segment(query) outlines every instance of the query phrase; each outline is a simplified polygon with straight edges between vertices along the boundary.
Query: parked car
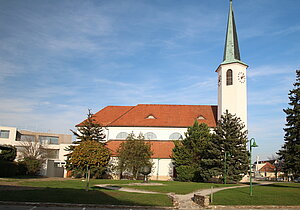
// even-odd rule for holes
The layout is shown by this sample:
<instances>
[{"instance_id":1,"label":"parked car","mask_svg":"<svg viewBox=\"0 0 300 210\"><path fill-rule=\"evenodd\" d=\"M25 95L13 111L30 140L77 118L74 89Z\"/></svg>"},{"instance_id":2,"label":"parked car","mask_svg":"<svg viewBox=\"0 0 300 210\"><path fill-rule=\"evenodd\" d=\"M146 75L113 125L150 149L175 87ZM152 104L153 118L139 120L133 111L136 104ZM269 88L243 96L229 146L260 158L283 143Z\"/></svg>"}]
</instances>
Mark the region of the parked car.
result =
<instances>
[{"instance_id":1,"label":"parked car","mask_svg":"<svg viewBox=\"0 0 300 210\"><path fill-rule=\"evenodd\" d=\"M299 177L295 179L294 178L294 182L300 183L300 177Z\"/></svg>"}]
</instances>

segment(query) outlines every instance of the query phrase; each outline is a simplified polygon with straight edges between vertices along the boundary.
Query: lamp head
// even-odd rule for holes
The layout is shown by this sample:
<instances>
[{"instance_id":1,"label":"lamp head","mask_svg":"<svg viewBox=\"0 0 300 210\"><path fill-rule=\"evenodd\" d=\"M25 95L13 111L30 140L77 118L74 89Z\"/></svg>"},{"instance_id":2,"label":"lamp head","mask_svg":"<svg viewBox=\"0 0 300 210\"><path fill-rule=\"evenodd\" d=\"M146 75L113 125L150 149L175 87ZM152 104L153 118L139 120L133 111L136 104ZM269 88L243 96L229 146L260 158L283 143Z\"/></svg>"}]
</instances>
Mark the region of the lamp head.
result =
<instances>
[{"instance_id":1,"label":"lamp head","mask_svg":"<svg viewBox=\"0 0 300 210\"><path fill-rule=\"evenodd\" d=\"M258 145L256 143L254 138L252 138L253 140L253 144L252 142L251 147L258 147Z\"/></svg>"}]
</instances>

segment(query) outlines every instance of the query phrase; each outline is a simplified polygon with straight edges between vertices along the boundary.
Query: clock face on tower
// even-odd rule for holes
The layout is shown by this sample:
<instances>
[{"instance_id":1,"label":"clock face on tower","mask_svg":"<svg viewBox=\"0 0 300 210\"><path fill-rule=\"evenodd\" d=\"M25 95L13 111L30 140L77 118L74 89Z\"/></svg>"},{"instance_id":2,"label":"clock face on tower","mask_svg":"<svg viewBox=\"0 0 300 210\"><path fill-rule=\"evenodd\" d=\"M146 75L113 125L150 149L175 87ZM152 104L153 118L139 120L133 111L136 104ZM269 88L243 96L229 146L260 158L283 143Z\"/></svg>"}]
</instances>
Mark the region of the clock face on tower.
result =
<instances>
[{"instance_id":1,"label":"clock face on tower","mask_svg":"<svg viewBox=\"0 0 300 210\"><path fill-rule=\"evenodd\" d=\"M244 83L246 81L246 77L244 73L243 72L239 72L238 75L238 80L240 83Z\"/></svg>"}]
</instances>

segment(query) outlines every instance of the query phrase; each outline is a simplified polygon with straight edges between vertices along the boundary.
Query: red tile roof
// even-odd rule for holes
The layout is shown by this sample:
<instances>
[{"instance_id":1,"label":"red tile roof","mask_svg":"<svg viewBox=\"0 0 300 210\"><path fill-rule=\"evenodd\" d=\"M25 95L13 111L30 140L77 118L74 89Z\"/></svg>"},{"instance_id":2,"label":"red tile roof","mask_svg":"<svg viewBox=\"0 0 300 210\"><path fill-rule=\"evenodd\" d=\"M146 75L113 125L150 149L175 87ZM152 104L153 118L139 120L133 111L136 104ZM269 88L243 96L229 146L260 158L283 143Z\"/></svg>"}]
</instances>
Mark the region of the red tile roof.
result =
<instances>
[{"instance_id":1,"label":"red tile roof","mask_svg":"<svg viewBox=\"0 0 300 210\"><path fill-rule=\"evenodd\" d=\"M170 158L170 157L172 154L172 149L174 148L174 144L173 141L148 141L146 142L150 142L153 153L152 158ZM117 156L117 150L122 142L125 140L112 140L110 141L108 141L106 145L112 152L112 156Z\"/></svg>"},{"instance_id":2,"label":"red tile roof","mask_svg":"<svg viewBox=\"0 0 300 210\"><path fill-rule=\"evenodd\" d=\"M171 105L149 104L139 104L135 106L108 106L104 108L95 114L94 113L94 117L102 126L129 127L185 127L192 126L197 118L199 123L206 123L210 127L215 127L217 119L217 106L205 105ZM154 119L146 119L150 114L156 118Z\"/></svg>"},{"instance_id":3,"label":"red tile roof","mask_svg":"<svg viewBox=\"0 0 300 210\"><path fill-rule=\"evenodd\" d=\"M268 162L266 162L266 163L263 167L258 170L261 172L275 172L276 171L276 167L272 164Z\"/></svg>"}]
</instances>

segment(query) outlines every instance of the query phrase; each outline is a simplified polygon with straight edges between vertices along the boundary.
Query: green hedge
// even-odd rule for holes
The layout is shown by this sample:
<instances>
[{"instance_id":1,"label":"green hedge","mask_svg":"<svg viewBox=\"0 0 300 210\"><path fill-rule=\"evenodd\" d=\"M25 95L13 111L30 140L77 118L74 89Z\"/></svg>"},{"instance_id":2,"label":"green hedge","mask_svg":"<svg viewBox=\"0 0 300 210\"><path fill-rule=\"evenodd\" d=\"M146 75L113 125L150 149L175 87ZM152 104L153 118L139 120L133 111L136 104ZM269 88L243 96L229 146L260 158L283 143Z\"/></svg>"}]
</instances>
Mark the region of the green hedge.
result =
<instances>
[{"instance_id":1,"label":"green hedge","mask_svg":"<svg viewBox=\"0 0 300 210\"><path fill-rule=\"evenodd\" d=\"M18 165L16 164L18 163L13 162L0 160L0 177L11 177L16 176L17 172Z\"/></svg>"}]
</instances>

